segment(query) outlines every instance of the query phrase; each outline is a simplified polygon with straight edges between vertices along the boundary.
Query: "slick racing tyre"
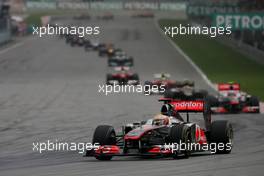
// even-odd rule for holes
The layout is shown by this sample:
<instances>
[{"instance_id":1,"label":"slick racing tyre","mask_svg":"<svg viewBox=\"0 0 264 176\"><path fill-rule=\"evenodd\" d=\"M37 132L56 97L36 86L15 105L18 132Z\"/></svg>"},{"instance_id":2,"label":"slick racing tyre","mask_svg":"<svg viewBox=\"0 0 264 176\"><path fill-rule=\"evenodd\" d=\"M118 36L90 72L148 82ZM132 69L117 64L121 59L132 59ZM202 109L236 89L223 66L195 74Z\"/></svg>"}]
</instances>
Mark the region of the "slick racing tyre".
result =
<instances>
[{"instance_id":1,"label":"slick racing tyre","mask_svg":"<svg viewBox=\"0 0 264 176\"><path fill-rule=\"evenodd\" d=\"M256 107L260 107L259 99L257 97L251 96L253 97L250 97L248 101L248 105L254 107L252 106ZM259 109L254 113L259 113L260 112Z\"/></svg>"},{"instance_id":2,"label":"slick racing tyre","mask_svg":"<svg viewBox=\"0 0 264 176\"><path fill-rule=\"evenodd\" d=\"M216 144L216 153L219 154L227 154L231 152L233 143L233 130L232 126L228 121L224 120L218 120L220 121L216 121L212 122L210 136L210 142L211 144L214 143ZM221 144L221 149L220 147Z\"/></svg>"},{"instance_id":3,"label":"slick racing tyre","mask_svg":"<svg viewBox=\"0 0 264 176\"><path fill-rule=\"evenodd\" d=\"M191 138L191 131L189 127L183 124L178 124L173 126L172 126L169 132L169 143L177 145L178 143L178 147L180 147L180 143L182 143L186 144L186 146L192 141ZM173 157L175 159L185 158L189 158L191 151L189 151L187 147L185 148L187 149L183 151L179 151L179 152L174 154Z\"/></svg>"},{"instance_id":4,"label":"slick racing tyre","mask_svg":"<svg viewBox=\"0 0 264 176\"><path fill-rule=\"evenodd\" d=\"M111 85L110 82L112 79L113 81L113 76L111 74L107 74L106 79L106 83L107 85Z\"/></svg>"},{"instance_id":5,"label":"slick racing tyre","mask_svg":"<svg viewBox=\"0 0 264 176\"><path fill-rule=\"evenodd\" d=\"M98 143L100 145L116 145L116 135L115 131L113 127L108 125L99 125L95 130L93 137L93 144ZM97 158L95 159L102 160L111 160L112 158L112 156L104 156L100 155L95 157Z\"/></svg>"}]
</instances>

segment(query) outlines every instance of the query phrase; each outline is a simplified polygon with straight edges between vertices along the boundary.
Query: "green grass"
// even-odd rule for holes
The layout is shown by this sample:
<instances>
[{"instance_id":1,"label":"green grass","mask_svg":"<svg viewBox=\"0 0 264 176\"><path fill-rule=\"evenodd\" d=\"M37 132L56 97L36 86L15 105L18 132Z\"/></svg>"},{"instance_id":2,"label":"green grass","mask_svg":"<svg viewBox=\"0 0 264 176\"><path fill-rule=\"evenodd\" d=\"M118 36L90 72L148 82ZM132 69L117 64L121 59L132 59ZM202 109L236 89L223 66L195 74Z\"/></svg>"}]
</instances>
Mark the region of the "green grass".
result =
<instances>
[{"instance_id":1,"label":"green grass","mask_svg":"<svg viewBox=\"0 0 264 176\"><path fill-rule=\"evenodd\" d=\"M259 97L264 101L264 66L254 61L246 56L241 54L233 49L225 45L220 43L213 39L209 37L201 35L178 35L172 39L203 71L208 77L212 82L227 82L232 81L240 83L243 90ZM183 21L168 19L163 19L159 21L159 23L163 30L165 26L177 26L181 23L183 24L187 22Z\"/></svg>"},{"instance_id":2,"label":"green grass","mask_svg":"<svg viewBox=\"0 0 264 176\"><path fill-rule=\"evenodd\" d=\"M26 20L27 24L36 26L40 26L41 24L41 17L47 14L44 12L34 12L36 13L31 13L27 18Z\"/></svg>"}]
</instances>

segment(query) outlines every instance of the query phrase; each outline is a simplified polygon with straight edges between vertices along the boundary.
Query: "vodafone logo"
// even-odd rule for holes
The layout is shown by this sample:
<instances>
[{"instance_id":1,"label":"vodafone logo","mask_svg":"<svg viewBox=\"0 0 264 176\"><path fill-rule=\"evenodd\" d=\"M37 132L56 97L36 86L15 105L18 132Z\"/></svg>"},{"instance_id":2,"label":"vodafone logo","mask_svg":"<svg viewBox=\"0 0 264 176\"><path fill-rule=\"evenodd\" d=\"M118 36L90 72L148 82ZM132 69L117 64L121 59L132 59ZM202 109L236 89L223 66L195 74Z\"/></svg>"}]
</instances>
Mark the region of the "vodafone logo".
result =
<instances>
[{"instance_id":1,"label":"vodafone logo","mask_svg":"<svg viewBox=\"0 0 264 176\"><path fill-rule=\"evenodd\" d=\"M203 111L204 107L204 102L202 101L179 101L177 102L173 102L173 104L176 110L180 111L183 110L198 111Z\"/></svg>"}]
</instances>

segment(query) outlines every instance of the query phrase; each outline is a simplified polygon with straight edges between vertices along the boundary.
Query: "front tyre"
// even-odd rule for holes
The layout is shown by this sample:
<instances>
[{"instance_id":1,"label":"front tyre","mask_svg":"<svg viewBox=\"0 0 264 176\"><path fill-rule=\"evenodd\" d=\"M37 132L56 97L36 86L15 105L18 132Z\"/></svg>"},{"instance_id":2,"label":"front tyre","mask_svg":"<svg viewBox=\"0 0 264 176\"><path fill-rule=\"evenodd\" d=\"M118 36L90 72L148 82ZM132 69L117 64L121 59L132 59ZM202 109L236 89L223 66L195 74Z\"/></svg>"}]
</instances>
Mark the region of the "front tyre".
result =
<instances>
[{"instance_id":1,"label":"front tyre","mask_svg":"<svg viewBox=\"0 0 264 176\"><path fill-rule=\"evenodd\" d=\"M232 126L228 121L224 120L220 120L218 121L214 121L211 126L210 138L210 142L211 144L214 143L216 144L216 153L219 154L228 154L231 152L233 144L233 130Z\"/></svg>"},{"instance_id":2,"label":"front tyre","mask_svg":"<svg viewBox=\"0 0 264 176\"><path fill-rule=\"evenodd\" d=\"M191 139L191 131L189 127L183 124L178 124L173 126L172 126L169 132L169 142L172 144L178 145L179 148L180 144L180 143L188 145L192 140ZM191 151L190 151L187 146L186 149L183 151L179 151L173 155L173 158L176 159L185 158L189 158Z\"/></svg>"},{"instance_id":3,"label":"front tyre","mask_svg":"<svg viewBox=\"0 0 264 176\"><path fill-rule=\"evenodd\" d=\"M115 131L113 127L108 125L99 125L95 130L93 137L93 144L97 143L102 146L103 145L116 145L116 135ZM112 156L99 155L94 157L97 159L100 160L111 160L112 158Z\"/></svg>"}]
</instances>

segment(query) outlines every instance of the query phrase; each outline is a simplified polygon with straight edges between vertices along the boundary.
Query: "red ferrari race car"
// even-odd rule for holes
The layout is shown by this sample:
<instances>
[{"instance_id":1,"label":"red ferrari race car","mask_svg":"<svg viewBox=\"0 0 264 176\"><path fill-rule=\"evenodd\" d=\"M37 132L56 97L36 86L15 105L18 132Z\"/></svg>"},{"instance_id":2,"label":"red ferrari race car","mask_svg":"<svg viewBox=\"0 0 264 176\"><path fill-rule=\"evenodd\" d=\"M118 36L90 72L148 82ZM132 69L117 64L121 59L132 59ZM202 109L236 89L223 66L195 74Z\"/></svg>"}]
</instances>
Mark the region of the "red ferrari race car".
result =
<instances>
[{"instance_id":1,"label":"red ferrari race car","mask_svg":"<svg viewBox=\"0 0 264 176\"><path fill-rule=\"evenodd\" d=\"M209 96L210 106L211 104L211 109L213 113L259 113L260 111L260 104L258 98L254 96L250 95L245 92L241 91L240 86L240 84L236 83L221 83L217 85L218 92L219 90L219 95L215 96Z\"/></svg>"},{"instance_id":2,"label":"red ferrari race car","mask_svg":"<svg viewBox=\"0 0 264 176\"><path fill-rule=\"evenodd\" d=\"M211 151L211 153L230 153L232 149L233 133L232 125L227 121L224 120L211 122L211 117L210 110L202 100L182 100L162 99L160 100L165 102L161 109L161 113L154 116L155 117L145 121L128 124L123 127L119 135L111 125L101 125L96 128L93 137L93 143L99 146L90 151L88 149L85 156L92 156L99 160L111 160L113 156L128 156L157 157L188 158L194 152ZM200 127L197 123L190 122L189 113L201 113L203 116L205 124L205 128ZM182 116L178 113L183 113L186 112L186 121L184 121ZM212 148L207 146L220 146L213 149L216 152L212 152ZM183 144L189 147L178 147Z\"/></svg>"},{"instance_id":3,"label":"red ferrari race car","mask_svg":"<svg viewBox=\"0 0 264 176\"><path fill-rule=\"evenodd\" d=\"M106 84L109 85L115 85L113 84L122 85L138 85L140 81L139 82L139 78L138 74L133 72L128 69L129 70L124 70L123 68L125 67L120 67L123 69L119 71L120 70L116 71L116 70L112 73L107 74L106 79Z\"/></svg>"}]
</instances>

